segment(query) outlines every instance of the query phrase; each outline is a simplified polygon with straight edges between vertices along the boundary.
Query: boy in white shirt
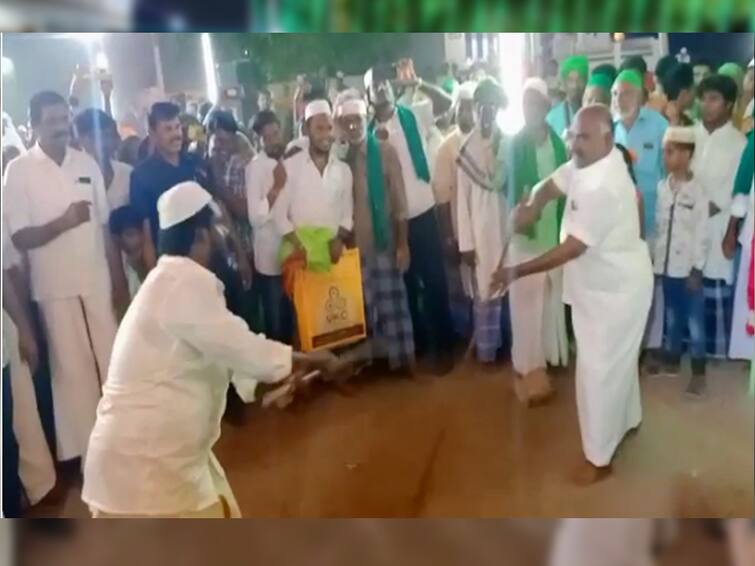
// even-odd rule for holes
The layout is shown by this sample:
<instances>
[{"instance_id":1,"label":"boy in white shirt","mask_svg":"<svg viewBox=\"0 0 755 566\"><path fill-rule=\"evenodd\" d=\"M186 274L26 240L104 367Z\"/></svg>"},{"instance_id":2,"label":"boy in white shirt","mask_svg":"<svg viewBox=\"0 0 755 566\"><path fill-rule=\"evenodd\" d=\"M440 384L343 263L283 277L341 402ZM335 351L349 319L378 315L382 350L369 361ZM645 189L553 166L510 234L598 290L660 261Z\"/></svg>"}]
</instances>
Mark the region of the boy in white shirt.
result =
<instances>
[{"instance_id":1,"label":"boy in white shirt","mask_svg":"<svg viewBox=\"0 0 755 566\"><path fill-rule=\"evenodd\" d=\"M707 228L708 210L708 199L703 186L692 172L690 166L695 147L695 131L690 127L669 127L663 137L663 153L665 168L670 174L659 183L656 213L656 232L654 260L654 272L661 278L663 289L667 332L660 365L649 370L652 374L678 375L685 330L689 330L689 352L691 357L692 377L686 393L699 397L705 392L705 318L703 284L703 272L710 244Z\"/></svg>"}]
</instances>

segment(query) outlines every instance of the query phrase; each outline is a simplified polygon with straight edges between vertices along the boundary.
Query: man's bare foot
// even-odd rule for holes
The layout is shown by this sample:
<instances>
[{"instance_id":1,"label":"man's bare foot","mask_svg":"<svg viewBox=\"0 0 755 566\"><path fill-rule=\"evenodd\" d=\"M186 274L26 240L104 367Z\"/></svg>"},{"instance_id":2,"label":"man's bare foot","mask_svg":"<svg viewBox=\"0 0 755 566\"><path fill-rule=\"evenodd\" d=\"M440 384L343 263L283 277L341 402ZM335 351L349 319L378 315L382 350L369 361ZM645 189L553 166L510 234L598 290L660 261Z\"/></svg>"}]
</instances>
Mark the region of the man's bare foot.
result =
<instances>
[{"instance_id":1,"label":"man's bare foot","mask_svg":"<svg viewBox=\"0 0 755 566\"><path fill-rule=\"evenodd\" d=\"M574 483L579 486L588 486L599 482L611 476L612 472L612 466L597 467L587 461L582 461L578 467L573 472L571 478Z\"/></svg>"}]
</instances>

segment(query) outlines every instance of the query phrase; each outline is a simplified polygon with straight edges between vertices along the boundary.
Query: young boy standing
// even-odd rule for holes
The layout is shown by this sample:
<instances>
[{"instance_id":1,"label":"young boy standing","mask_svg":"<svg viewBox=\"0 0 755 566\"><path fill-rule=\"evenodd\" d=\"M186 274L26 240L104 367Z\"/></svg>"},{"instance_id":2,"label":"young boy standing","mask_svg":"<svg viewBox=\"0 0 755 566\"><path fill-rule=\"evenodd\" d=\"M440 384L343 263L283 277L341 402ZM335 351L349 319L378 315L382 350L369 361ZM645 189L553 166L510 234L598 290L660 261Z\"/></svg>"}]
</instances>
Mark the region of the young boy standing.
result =
<instances>
[{"instance_id":1,"label":"young boy standing","mask_svg":"<svg viewBox=\"0 0 755 566\"><path fill-rule=\"evenodd\" d=\"M706 387L705 376L705 320L704 316L703 271L710 244L706 228L708 216L708 201L703 187L690 170L690 164L695 147L695 133L691 127L669 127L663 138L663 154L667 177L659 183L656 214L655 273L662 281L667 329L661 366L653 369L651 373L670 375L678 375L685 330L689 329L689 352L691 357L692 377L686 392L697 397L703 395Z\"/></svg>"}]
</instances>

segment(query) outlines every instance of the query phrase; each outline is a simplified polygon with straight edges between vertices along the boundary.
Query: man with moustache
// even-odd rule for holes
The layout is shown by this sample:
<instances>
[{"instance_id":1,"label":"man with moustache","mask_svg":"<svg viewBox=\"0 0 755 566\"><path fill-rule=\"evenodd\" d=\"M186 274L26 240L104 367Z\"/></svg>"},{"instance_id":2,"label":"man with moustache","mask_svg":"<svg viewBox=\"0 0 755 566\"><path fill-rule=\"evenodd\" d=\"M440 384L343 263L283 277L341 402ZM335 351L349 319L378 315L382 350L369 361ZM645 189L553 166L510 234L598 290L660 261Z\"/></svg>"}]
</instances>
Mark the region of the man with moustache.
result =
<instances>
[{"instance_id":1,"label":"man with moustache","mask_svg":"<svg viewBox=\"0 0 755 566\"><path fill-rule=\"evenodd\" d=\"M70 110L62 95L45 90L31 98L29 116L38 141L32 149L9 164L5 174L4 217L15 248L28 255L33 299L39 305L49 348L57 442L58 461L73 461L85 455L105 379L116 329L115 309L120 309L114 298L122 297L125 281L120 255L111 239L108 228L109 210L103 177L97 162L87 154L70 147Z\"/></svg>"}]
</instances>

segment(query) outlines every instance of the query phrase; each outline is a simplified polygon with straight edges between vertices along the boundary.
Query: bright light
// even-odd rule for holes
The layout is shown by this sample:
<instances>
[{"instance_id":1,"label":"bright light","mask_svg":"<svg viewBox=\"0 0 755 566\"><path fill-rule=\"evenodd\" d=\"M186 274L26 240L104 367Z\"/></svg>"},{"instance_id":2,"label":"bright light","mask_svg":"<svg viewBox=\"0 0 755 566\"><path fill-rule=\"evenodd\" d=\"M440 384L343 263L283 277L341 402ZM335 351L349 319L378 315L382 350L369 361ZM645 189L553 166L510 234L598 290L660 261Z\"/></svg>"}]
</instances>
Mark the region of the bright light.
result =
<instances>
[{"instance_id":1,"label":"bright light","mask_svg":"<svg viewBox=\"0 0 755 566\"><path fill-rule=\"evenodd\" d=\"M208 100L213 104L216 104L218 100L218 89L213 52L212 47L211 38L209 33L202 33L201 38L203 61L206 80L206 91Z\"/></svg>"},{"instance_id":2,"label":"bright light","mask_svg":"<svg viewBox=\"0 0 755 566\"><path fill-rule=\"evenodd\" d=\"M2 76L6 76L10 75L14 73L15 67L13 62L10 58L3 56L2 59L1 64Z\"/></svg>"},{"instance_id":3,"label":"bright light","mask_svg":"<svg viewBox=\"0 0 755 566\"><path fill-rule=\"evenodd\" d=\"M92 45L97 43L101 39L103 35L102 33L72 33L67 35L88 45Z\"/></svg>"},{"instance_id":4,"label":"bright light","mask_svg":"<svg viewBox=\"0 0 755 566\"><path fill-rule=\"evenodd\" d=\"M103 51L98 51L95 57L95 64L96 68L102 70L107 71L109 68L109 62L107 57Z\"/></svg>"},{"instance_id":5,"label":"bright light","mask_svg":"<svg viewBox=\"0 0 755 566\"><path fill-rule=\"evenodd\" d=\"M522 33L500 33L498 37L499 45L498 51L500 58L501 83L509 102L507 108L498 115L498 125L505 134L512 135L518 132L524 126L524 118L522 106L522 86L525 79L525 56L526 34Z\"/></svg>"}]
</instances>

